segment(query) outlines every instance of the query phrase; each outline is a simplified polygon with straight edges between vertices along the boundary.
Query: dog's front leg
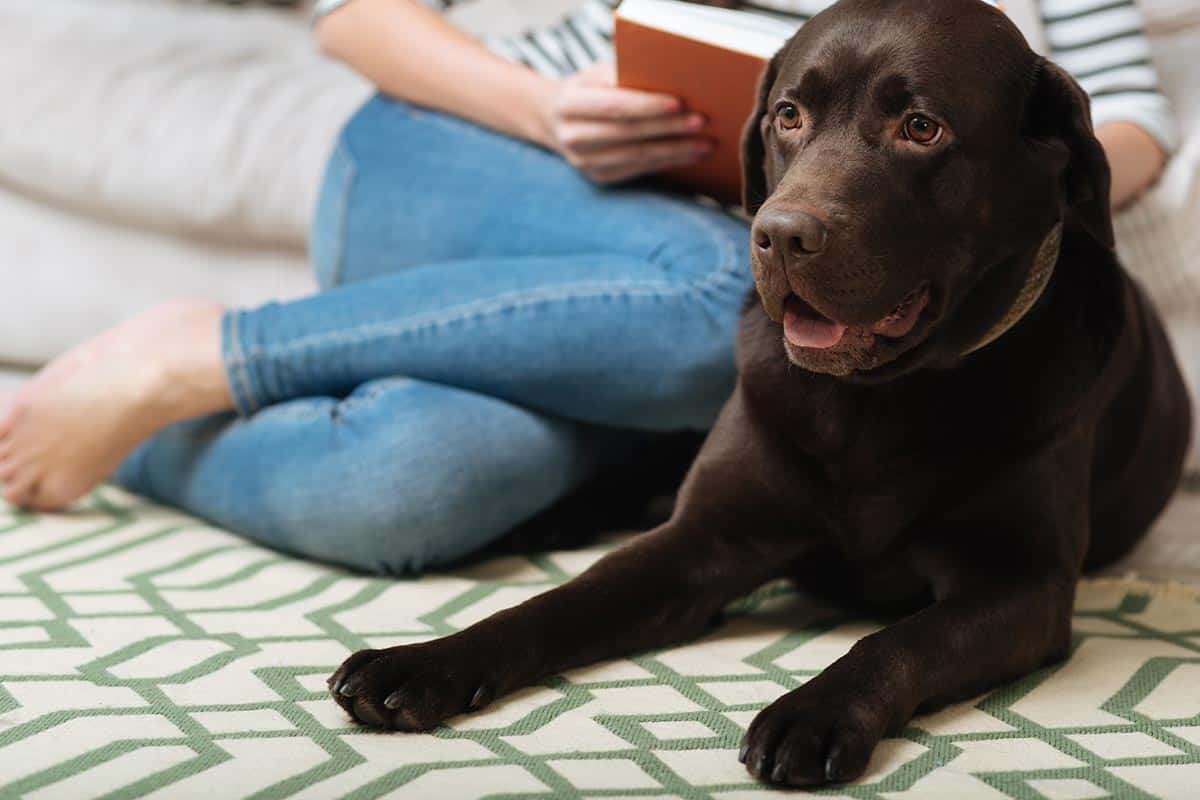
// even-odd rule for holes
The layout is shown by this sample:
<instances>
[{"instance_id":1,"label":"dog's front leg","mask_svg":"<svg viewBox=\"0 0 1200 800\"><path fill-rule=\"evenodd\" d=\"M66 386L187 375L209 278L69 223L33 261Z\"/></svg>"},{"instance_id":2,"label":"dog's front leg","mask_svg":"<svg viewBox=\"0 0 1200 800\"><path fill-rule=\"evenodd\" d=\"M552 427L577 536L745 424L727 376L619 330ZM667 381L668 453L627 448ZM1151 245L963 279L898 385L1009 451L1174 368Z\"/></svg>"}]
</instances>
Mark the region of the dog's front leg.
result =
<instances>
[{"instance_id":1,"label":"dog's front leg","mask_svg":"<svg viewBox=\"0 0 1200 800\"><path fill-rule=\"evenodd\" d=\"M676 513L669 522L600 560L576 579L448 637L424 643L354 653L328 681L335 699L355 718L372 726L426 731L451 716L487 705L493 698L563 670L692 638L700 634L729 602L786 571L788 564L811 545L789 506L781 506L779 497L796 498L804 493L793 486L785 495L774 482L788 480L788 467L774 465L772 453L756 449L760 437L747 437L740 402L735 395L703 448L682 489Z\"/></svg>"},{"instance_id":2,"label":"dog's front leg","mask_svg":"<svg viewBox=\"0 0 1200 800\"><path fill-rule=\"evenodd\" d=\"M748 729L739 757L759 779L796 786L846 781L861 775L877 742L887 733L901 729L915 713L972 696L1068 655L1074 593L1088 537L1086 446L1071 442L1003 475L993 475L971 495L943 507L904 556L932 584L934 604L862 640L820 674L763 710Z\"/></svg>"},{"instance_id":3,"label":"dog's front leg","mask_svg":"<svg viewBox=\"0 0 1200 800\"><path fill-rule=\"evenodd\" d=\"M727 603L778 573L739 558L734 540L683 525L669 523L609 555L574 580L450 636L429 642L356 653L330 679L331 690L339 703L357 719L372 726L426 731L452 715L483 707L494 698L548 675L589 663L690 639L702 633Z\"/></svg>"},{"instance_id":4,"label":"dog's front leg","mask_svg":"<svg viewBox=\"0 0 1200 800\"><path fill-rule=\"evenodd\" d=\"M900 622L859 641L847 654L808 682L775 701L756 717L744 738L739 757L755 777L796 787L851 780L863 773L874 747L887 732L901 729L919 708L929 708L974 695L1067 655L1069 644L1069 623L1074 581L1044 578L1030 585L977 585L974 590L949 597Z\"/></svg>"}]
</instances>

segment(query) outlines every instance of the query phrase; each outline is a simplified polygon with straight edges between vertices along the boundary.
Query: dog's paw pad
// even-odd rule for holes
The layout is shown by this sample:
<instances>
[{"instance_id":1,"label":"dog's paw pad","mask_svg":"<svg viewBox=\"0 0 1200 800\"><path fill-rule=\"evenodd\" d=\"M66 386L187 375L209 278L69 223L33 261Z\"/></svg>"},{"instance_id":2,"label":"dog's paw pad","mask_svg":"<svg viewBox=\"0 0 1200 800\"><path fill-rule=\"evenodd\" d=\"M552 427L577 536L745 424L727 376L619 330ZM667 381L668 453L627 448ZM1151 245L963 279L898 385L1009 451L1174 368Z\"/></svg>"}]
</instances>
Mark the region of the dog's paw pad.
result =
<instances>
[{"instance_id":1,"label":"dog's paw pad","mask_svg":"<svg viewBox=\"0 0 1200 800\"><path fill-rule=\"evenodd\" d=\"M328 682L332 698L356 720L372 727L410 731L429 731L451 716L485 706L493 697L490 684L477 675L480 659L450 649L439 641L354 653L330 678Z\"/></svg>"},{"instance_id":2,"label":"dog's paw pad","mask_svg":"<svg viewBox=\"0 0 1200 800\"><path fill-rule=\"evenodd\" d=\"M788 786L807 787L852 780L863 773L878 737L870 732L874 725L864 724L863 715L847 712L845 704L831 701L829 705L807 703L787 695L760 713L752 723L743 740L738 758L752 775L761 781Z\"/></svg>"}]
</instances>

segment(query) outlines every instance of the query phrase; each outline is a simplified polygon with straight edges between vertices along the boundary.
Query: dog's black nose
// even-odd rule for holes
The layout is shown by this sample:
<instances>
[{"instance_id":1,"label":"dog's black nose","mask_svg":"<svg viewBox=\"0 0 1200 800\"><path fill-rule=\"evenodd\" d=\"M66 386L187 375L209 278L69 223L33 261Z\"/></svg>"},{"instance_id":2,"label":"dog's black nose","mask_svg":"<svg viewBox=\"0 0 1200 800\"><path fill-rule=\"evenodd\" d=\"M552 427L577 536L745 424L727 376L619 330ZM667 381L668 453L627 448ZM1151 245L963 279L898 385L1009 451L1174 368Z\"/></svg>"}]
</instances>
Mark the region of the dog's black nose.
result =
<instances>
[{"instance_id":1,"label":"dog's black nose","mask_svg":"<svg viewBox=\"0 0 1200 800\"><path fill-rule=\"evenodd\" d=\"M828 237L828 231L824 223L815 216L804 211L768 205L759 211L754 221L752 235L755 246L766 255L774 254L785 261L799 260L821 253L825 249Z\"/></svg>"}]
</instances>

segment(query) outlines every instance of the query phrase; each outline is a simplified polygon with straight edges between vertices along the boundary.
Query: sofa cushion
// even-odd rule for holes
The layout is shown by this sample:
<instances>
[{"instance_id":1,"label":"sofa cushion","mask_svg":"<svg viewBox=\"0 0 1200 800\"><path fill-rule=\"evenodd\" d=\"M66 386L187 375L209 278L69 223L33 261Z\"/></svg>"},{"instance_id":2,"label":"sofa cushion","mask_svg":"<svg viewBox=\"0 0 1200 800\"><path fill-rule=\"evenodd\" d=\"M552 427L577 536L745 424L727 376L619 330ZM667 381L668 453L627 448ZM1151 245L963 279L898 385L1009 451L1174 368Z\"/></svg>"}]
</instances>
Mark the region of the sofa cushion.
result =
<instances>
[{"instance_id":1,"label":"sofa cushion","mask_svg":"<svg viewBox=\"0 0 1200 800\"><path fill-rule=\"evenodd\" d=\"M315 289L304 254L270 248L222 245L141 230L78 215L0 189L0 218L3 222L0 243L0 297L0 364L39 365L71 346L153 304L176 297L207 298L230 306L253 306L272 299L299 296Z\"/></svg>"},{"instance_id":2,"label":"sofa cushion","mask_svg":"<svg viewBox=\"0 0 1200 800\"><path fill-rule=\"evenodd\" d=\"M10 0L0 5L0 92L5 98L5 123L0 129L0 181L64 205L142 225L232 242L254 242L301 248L324 161L341 125L370 92L366 82L316 53L304 12L261 9L231 10L221 5L148 2L142 0Z\"/></svg>"}]
</instances>

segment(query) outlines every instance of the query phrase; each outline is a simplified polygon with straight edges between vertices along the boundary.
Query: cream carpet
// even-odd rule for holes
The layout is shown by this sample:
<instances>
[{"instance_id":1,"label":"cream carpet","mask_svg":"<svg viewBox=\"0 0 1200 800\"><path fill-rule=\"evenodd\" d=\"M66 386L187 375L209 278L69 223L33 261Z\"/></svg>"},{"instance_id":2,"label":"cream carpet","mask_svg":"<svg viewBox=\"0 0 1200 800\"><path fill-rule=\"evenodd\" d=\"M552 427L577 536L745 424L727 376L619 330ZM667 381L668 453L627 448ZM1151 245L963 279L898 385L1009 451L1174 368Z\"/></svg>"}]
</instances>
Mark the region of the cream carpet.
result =
<instances>
[{"instance_id":1,"label":"cream carpet","mask_svg":"<svg viewBox=\"0 0 1200 800\"><path fill-rule=\"evenodd\" d=\"M752 783L734 755L740 736L759 708L832 662L875 625L828 609L812 609L782 587L769 587L746 601L722 630L700 643L583 669L545 682L427 736L374 734L354 727L325 693L324 679L352 649L418 640L452 631L575 575L602 554L604 546L525 558L510 557L411 581L374 579L290 559L182 516L106 488L68 516L36 516L0 509L0 797L63 800L79 798L275 798L674 797L730 800L774 794ZM1200 797L1200 602L1194 589L1125 579L1086 582L1078 595L1073 659L986 696L920 719L880 746L864 779L822 796L865 798L1181 798Z\"/></svg>"}]
</instances>

